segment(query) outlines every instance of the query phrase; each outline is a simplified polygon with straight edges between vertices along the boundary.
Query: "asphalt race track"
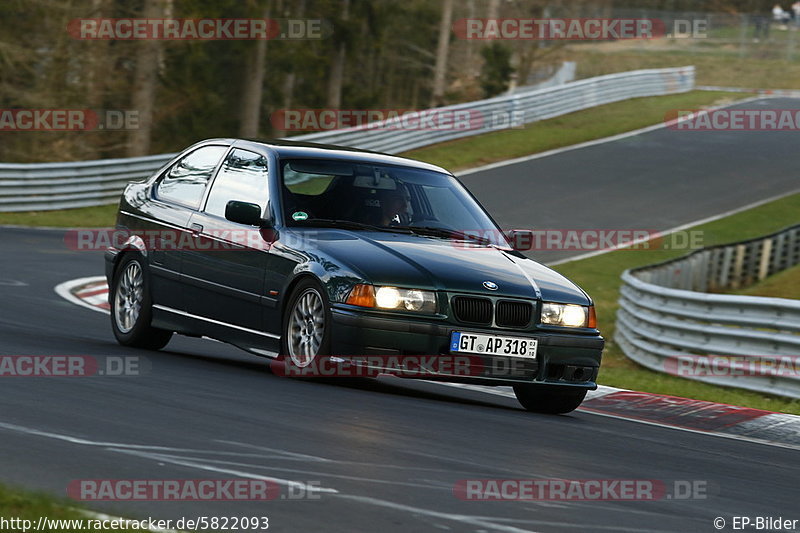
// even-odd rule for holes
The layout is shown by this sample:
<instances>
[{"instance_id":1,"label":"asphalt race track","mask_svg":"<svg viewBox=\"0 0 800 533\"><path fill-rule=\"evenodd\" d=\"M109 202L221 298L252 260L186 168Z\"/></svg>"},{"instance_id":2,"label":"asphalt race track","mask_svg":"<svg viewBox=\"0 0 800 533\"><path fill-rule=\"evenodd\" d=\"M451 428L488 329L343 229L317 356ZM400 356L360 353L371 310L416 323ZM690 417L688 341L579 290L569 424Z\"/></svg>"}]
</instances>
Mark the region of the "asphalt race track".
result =
<instances>
[{"instance_id":1,"label":"asphalt race track","mask_svg":"<svg viewBox=\"0 0 800 533\"><path fill-rule=\"evenodd\" d=\"M465 531L486 532L549 531L714 531L713 518L747 515L795 518L799 469L796 451L603 417L579 411L567 416L532 415L523 411L513 399L444 385L386 379L337 383L296 381L271 375L267 362L216 342L176 337L163 352L127 350L115 344L106 315L79 307L57 296L52 287L67 280L103 274L101 253L68 251L60 231L0 228L0 355L43 355L140 356L149 370L140 377L3 378L0 417L0 481L64 496L69 481L80 479L228 479L266 476L281 485L281 497L271 502L93 502L92 509L132 517L269 516L270 531ZM687 133L659 129L642 135L470 175L464 180L503 225L560 228L670 228L799 188L794 133ZM707 483L706 499L639 501L462 502L452 491L459 479L656 479L670 487L676 479ZM758 106L800 108L799 100L775 99ZM310 487L317 487L316 498L292 499Z\"/></svg>"}]
</instances>

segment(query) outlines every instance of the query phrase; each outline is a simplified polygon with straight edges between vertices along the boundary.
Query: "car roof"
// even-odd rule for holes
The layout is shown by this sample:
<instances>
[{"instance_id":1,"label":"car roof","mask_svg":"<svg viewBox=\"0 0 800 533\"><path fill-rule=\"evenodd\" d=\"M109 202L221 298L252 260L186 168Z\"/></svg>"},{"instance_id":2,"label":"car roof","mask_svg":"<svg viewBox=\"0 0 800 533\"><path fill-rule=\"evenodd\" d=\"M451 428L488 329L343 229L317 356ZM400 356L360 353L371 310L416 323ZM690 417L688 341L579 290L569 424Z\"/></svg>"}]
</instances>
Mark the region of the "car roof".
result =
<instances>
[{"instance_id":1,"label":"car roof","mask_svg":"<svg viewBox=\"0 0 800 533\"><path fill-rule=\"evenodd\" d=\"M343 146L313 143L281 139L269 140L245 139L224 139L228 142L244 141L266 147L274 151L281 158L316 158L335 159L410 167L428 170L451 175L452 173L445 169L435 165L407 158L361 149Z\"/></svg>"}]
</instances>

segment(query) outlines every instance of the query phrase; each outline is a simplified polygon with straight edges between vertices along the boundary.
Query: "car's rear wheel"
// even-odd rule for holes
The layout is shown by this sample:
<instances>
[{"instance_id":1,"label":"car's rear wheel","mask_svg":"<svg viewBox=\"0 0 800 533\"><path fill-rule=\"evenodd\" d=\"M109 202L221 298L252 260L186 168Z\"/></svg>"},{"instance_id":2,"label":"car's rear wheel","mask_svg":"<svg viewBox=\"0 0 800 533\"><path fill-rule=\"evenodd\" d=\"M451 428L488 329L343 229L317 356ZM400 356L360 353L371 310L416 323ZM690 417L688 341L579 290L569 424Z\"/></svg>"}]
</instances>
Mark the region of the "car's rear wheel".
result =
<instances>
[{"instance_id":1,"label":"car's rear wheel","mask_svg":"<svg viewBox=\"0 0 800 533\"><path fill-rule=\"evenodd\" d=\"M172 336L173 332L151 327L152 309L149 281L143 260L137 255L129 255L123 258L115 273L111 288L110 301L112 330L118 342L125 346L157 350L163 348L168 343Z\"/></svg>"},{"instance_id":2,"label":"car's rear wheel","mask_svg":"<svg viewBox=\"0 0 800 533\"><path fill-rule=\"evenodd\" d=\"M587 392L586 389L580 389L569 387L546 386L526 384L520 384L513 387L516 396L521 405L528 411L547 414L564 414L575 410L583 401Z\"/></svg>"},{"instance_id":3,"label":"car's rear wheel","mask_svg":"<svg viewBox=\"0 0 800 533\"><path fill-rule=\"evenodd\" d=\"M331 328L330 307L323 287L314 280L307 278L299 282L295 287L288 302L283 320L282 351L282 357L288 371L290 366L297 370L309 369L303 374L314 375L314 370L312 366L320 362L320 358L329 355L330 347Z\"/></svg>"}]
</instances>

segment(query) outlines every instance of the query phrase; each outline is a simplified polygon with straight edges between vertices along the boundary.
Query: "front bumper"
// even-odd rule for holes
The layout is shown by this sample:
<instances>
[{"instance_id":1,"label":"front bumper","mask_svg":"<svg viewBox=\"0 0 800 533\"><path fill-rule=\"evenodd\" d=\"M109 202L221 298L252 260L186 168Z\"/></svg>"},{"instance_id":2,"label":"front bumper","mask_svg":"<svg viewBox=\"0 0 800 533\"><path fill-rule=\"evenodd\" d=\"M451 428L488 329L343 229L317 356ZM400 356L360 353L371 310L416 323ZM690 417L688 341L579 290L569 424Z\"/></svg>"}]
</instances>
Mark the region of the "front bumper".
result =
<instances>
[{"instance_id":1,"label":"front bumper","mask_svg":"<svg viewBox=\"0 0 800 533\"><path fill-rule=\"evenodd\" d=\"M458 362L460 367L457 373L448 372L448 365L442 365L437 373L422 375L415 372L413 376L427 379L498 385L529 383L575 387L593 390L597 388L596 381L605 340L599 335L576 334L546 331L522 331L491 329L454 324L439 320L428 320L405 316L397 317L370 314L347 308L334 306L332 310L332 353L347 359L360 355L398 356L401 362L409 356L447 356L451 358L462 355ZM537 358L528 358L472 354L451 354L449 350L452 331L462 331L538 339ZM464 364L469 367L465 372Z\"/></svg>"}]
</instances>

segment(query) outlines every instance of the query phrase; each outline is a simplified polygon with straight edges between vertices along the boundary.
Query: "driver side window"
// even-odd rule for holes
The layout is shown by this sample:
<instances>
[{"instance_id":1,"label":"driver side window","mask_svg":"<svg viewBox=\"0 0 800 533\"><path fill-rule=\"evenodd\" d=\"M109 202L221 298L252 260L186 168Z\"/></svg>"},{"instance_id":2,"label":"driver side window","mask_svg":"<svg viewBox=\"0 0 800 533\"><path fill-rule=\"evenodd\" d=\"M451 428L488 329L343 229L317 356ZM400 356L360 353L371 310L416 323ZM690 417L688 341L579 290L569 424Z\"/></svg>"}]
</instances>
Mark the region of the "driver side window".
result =
<instances>
[{"instance_id":1,"label":"driver side window","mask_svg":"<svg viewBox=\"0 0 800 533\"><path fill-rule=\"evenodd\" d=\"M258 204L261 208L263 217L268 198L268 162L265 156L249 151L237 148L232 151L225 160L217 176L212 185L205 208L206 213L224 218L227 204L230 200L244 201Z\"/></svg>"}]
</instances>

